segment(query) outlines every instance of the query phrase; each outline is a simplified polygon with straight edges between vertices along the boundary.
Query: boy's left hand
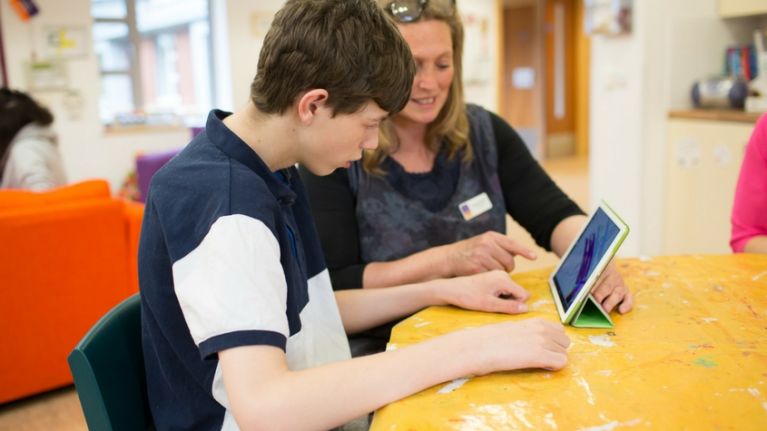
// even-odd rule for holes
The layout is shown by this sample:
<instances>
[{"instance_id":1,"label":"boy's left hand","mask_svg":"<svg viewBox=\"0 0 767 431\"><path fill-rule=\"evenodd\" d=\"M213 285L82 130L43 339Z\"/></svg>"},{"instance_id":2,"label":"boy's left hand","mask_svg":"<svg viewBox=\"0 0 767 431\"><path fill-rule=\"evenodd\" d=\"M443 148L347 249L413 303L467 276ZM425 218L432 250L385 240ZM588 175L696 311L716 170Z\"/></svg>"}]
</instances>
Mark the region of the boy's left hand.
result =
<instances>
[{"instance_id":1,"label":"boy's left hand","mask_svg":"<svg viewBox=\"0 0 767 431\"><path fill-rule=\"evenodd\" d=\"M617 307L617 311L621 314L629 313L633 306L633 296L626 285L622 277L613 263L610 263L599 278L591 293L594 299L598 301L606 312L610 312Z\"/></svg>"},{"instance_id":2,"label":"boy's left hand","mask_svg":"<svg viewBox=\"0 0 767 431\"><path fill-rule=\"evenodd\" d=\"M500 270L495 270L474 275L459 277L440 281L447 283L439 289L439 293L445 303L469 310L515 314L523 313L528 310L525 302L529 299L530 295L525 289L513 281L507 272Z\"/></svg>"}]
</instances>

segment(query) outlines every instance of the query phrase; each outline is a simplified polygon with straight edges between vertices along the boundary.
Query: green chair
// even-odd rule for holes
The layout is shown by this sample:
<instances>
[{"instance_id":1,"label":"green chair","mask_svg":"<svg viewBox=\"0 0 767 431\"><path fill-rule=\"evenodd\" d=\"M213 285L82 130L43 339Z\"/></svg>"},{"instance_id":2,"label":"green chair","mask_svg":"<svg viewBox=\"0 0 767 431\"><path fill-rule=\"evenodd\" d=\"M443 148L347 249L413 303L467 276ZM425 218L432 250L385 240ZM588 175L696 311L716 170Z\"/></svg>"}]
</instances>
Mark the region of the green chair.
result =
<instances>
[{"instance_id":1,"label":"green chair","mask_svg":"<svg viewBox=\"0 0 767 431\"><path fill-rule=\"evenodd\" d=\"M135 294L113 308L95 324L74 349L67 359L88 427L91 431L110 430L116 431L127 430L153 430L154 426L148 402L141 338L141 311L139 294Z\"/></svg>"}]
</instances>

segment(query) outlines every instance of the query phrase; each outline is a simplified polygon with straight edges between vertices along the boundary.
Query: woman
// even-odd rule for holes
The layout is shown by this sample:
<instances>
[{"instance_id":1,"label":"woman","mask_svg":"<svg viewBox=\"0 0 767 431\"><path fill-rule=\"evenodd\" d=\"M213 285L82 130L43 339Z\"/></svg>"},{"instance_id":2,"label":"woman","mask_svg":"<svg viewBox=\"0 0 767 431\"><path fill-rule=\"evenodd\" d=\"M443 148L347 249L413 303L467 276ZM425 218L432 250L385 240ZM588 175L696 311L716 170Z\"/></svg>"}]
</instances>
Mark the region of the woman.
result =
<instances>
[{"instance_id":1,"label":"woman","mask_svg":"<svg viewBox=\"0 0 767 431\"><path fill-rule=\"evenodd\" d=\"M551 180L532 157L515 131L500 118L478 106L465 105L461 77L463 29L453 1L445 0L419 0L415 1L388 1L380 3L396 21L413 54L417 69L410 100L405 109L382 125L378 148L364 154L363 159L327 177L318 177L302 170L335 289L383 287L438 278L470 274L496 269L513 270L515 255L534 260L535 254L506 236L505 217L507 213L529 231L539 244L561 256L577 235L586 219L582 212ZM617 308L623 314L632 308L632 297L617 271L611 265L593 293L607 311Z\"/></svg>"},{"instance_id":2,"label":"woman","mask_svg":"<svg viewBox=\"0 0 767 431\"><path fill-rule=\"evenodd\" d=\"M22 92L1 87L0 92L0 189L24 189L40 191L66 184L66 178L56 143L56 136L50 127L53 121L53 117L49 110L35 102L30 96Z\"/></svg>"}]
</instances>

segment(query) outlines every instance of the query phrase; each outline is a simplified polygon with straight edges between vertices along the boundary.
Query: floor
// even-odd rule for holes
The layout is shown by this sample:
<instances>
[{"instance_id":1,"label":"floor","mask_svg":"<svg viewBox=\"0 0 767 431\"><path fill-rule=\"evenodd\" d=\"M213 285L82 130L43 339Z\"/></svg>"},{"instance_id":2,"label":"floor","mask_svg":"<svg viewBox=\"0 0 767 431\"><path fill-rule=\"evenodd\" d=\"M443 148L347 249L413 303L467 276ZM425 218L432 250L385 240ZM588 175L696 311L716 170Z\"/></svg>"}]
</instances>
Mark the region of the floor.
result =
<instances>
[{"instance_id":1,"label":"floor","mask_svg":"<svg viewBox=\"0 0 767 431\"><path fill-rule=\"evenodd\" d=\"M77 396L73 388L69 387L0 406L0 431L46 431L54 429L60 431L81 431L87 429ZM588 160L584 158L567 158L547 161L543 163L544 167L559 186L577 203L586 211L590 210L588 188ZM531 262L520 258L517 264L517 270L523 271L556 265L557 257L537 247L531 237L518 224L511 222L509 230L510 235L537 251L539 256L537 260Z\"/></svg>"},{"instance_id":2,"label":"floor","mask_svg":"<svg viewBox=\"0 0 767 431\"><path fill-rule=\"evenodd\" d=\"M69 431L82 431L87 429L77 396L72 387L68 387L0 406L0 431L42 431L46 430Z\"/></svg>"}]
</instances>

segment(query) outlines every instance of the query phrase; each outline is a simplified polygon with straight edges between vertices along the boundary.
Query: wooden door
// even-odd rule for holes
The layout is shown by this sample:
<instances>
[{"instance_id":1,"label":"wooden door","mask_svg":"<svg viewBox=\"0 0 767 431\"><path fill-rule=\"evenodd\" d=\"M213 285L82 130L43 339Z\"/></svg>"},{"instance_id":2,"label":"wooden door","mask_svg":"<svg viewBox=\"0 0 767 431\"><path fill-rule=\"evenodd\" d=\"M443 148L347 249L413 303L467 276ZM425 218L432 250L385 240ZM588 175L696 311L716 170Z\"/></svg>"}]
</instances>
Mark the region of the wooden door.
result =
<instances>
[{"instance_id":1,"label":"wooden door","mask_svg":"<svg viewBox=\"0 0 767 431\"><path fill-rule=\"evenodd\" d=\"M542 88L540 58L541 49L538 10L535 2L503 8L503 46L501 100L499 104L503 118L511 124L523 138L533 154L537 157L542 155L541 145L543 128L542 118Z\"/></svg>"},{"instance_id":2,"label":"wooden door","mask_svg":"<svg viewBox=\"0 0 767 431\"><path fill-rule=\"evenodd\" d=\"M545 120L547 138L545 156L550 157L557 157L575 154L574 88L575 50L573 15L574 16L574 0L550 0L546 2L544 24L545 54Z\"/></svg>"}]
</instances>

